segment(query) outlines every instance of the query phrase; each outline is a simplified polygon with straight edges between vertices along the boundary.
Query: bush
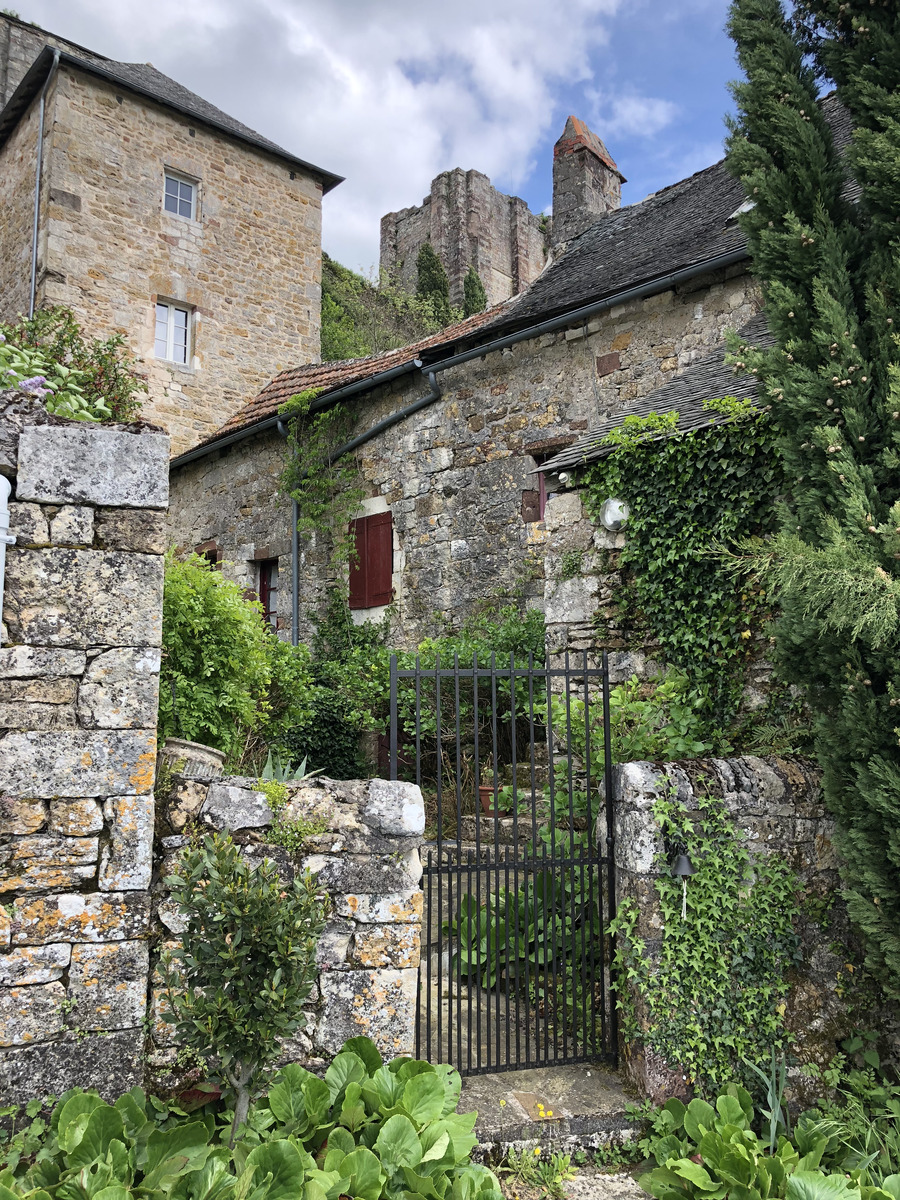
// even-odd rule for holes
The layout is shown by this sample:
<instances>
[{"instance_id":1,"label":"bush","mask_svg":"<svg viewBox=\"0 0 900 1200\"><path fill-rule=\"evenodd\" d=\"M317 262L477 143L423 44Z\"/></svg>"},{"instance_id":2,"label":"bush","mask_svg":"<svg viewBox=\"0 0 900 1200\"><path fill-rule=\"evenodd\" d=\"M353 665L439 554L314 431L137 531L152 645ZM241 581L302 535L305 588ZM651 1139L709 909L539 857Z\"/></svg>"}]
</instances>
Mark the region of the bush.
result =
<instances>
[{"instance_id":1,"label":"bush","mask_svg":"<svg viewBox=\"0 0 900 1200\"><path fill-rule=\"evenodd\" d=\"M320 686L313 692L311 712L307 721L283 732L276 747L295 766L307 759L310 764L332 779L357 779L367 777L369 769L360 752L361 723L352 714L348 716L345 701L339 693Z\"/></svg>"}]
</instances>

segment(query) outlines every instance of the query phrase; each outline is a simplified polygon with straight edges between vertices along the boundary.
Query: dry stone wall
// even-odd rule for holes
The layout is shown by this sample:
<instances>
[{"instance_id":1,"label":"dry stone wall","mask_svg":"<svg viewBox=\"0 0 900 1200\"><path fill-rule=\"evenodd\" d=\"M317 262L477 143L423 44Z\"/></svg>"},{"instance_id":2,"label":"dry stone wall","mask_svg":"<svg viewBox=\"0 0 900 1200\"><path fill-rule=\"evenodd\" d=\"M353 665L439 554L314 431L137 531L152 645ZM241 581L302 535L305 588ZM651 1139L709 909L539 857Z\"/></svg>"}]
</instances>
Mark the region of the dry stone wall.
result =
<instances>
[{"instance_id":1,"label":"dry stone wall","mask_svg":"<svg viewBox=\"0 0 900 1200\"><path fill-rule=\"evenodd\" d=\"M414 1052L417 984L422 920L421 867L418 848L426 825L421 790L413 784L380 780L342 782L319 777L288 786L288 802L279 815L280 822L298 822L321 831L308 836L302 851L292 854L266 840L274 816L255 779L243 777L202 778L174 775L163 814L169 831L159 840L154 904L159 944L172 943L185 928L163 884L191 830L231 834L251 859L273 858L285 878L307 869L315 874L328 906L328 920L318 948L318 978L306 1012L307 1024L284 1048L284 1059L315 1067L336 1053L347 1038L364 1035L373 1039L386 1059ZM175 1055L172 1027L165 1023L166 996L157 977L152 988L153 1044L151 1062L157 1072L165 1071Z\"/></svg>"},{"instance_id":2,"label":"dry stone wall","mask_svg":"<svg viewBox=\"0 0 900 1200\"><path fill-rule=\"evenodd\" d=\"M63 1090L77 1083L114 1094L140 1080L147 983L158 690L169 438L150 427L102 427L58 420L18 392L0 394L0 472L11 476L16 490L10 506L10 532L16 542L7 548L0 670L0 1027L0 1095L13 1102Z\"/></svg>"}]
</instances>

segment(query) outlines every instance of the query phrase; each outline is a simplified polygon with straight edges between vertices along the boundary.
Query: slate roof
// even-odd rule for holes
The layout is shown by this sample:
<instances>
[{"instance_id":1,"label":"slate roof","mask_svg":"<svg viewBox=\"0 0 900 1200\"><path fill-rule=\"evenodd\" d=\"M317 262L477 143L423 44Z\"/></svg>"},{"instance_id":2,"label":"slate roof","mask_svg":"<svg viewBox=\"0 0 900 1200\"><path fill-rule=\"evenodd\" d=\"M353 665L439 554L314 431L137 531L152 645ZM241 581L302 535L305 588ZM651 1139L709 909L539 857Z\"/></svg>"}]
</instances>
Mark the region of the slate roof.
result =
<instances>
[{"instance_id":1,"label":"slate roof","mask_svg":"<svg viewBox=\"0 0 900 1200\"><path fill-rule=\"evenodd\" d=\"M204 124L281 158L320 179L325 193L343 181L341 177L301 159L227 114L149 64L117 62L89 52L74 54L67 50L59 49L59 63L79 68L190 117ZM53 61L53 48L48 45L42 50L0 114L0 147L4 144L42 86Z\"/></svg>"},{"instance_id":2,"label":"slate roof","mask_svg":"<svg viewBox=\"0 0 900 1200\"><path fill-rule=\"evenodd\" d=\"M542 464L539 469L543 474L571 470L597 460L612 452L613 447L603 444L603 439L630 415L645 416L652 412L660 414L677 411L679 415L677 432L687 432L720 423L729 418L703 408L703 401L730 396L757 402L756 377L739 373L725 362L726 348L722 346L653 392L594 427L570 446ZM748 343L760 346L773 346L774 340L767 329L764 315L759 314L740 329L739 334Z\"/></svg>"}]
</instances>

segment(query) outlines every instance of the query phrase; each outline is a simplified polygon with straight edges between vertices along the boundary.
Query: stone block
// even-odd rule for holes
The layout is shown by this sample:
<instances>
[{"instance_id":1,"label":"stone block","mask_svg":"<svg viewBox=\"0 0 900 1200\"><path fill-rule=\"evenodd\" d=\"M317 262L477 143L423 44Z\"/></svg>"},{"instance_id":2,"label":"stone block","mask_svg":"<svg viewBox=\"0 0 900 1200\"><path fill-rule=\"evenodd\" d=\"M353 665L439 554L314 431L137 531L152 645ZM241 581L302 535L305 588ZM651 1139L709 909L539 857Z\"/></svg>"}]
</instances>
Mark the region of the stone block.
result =
<instances>
[{"instance_id":1,"label":"stone block","mask_svg":"<svg viewBox=\"0 0 900 1200\"><path fill-rule=\"evenodd\" d=\"M72 1019L78 1027L92 1031L129 1028L140 1024L145 1014L149 968L148 947L146 941L122 941L111 944L77 944L73 946L69 976L69 996L77 1002Z\"/></svg>"},{"instance_id":2,"label":"stone block","mask_svg":"<svg viewBox=\"0 0 900 1200\"><path fill-rule=\"evenodd\" d=\"M7 702L0 700L0 729L56 730L76 727L75 708L74 704L67 705L34 703L19 701Z\"/></svg>"},{"instance_id":3,"label":"stone block","mask_svg":"<svg viewBox=\"0 0 900 1200\"><path fill-rule=\"evenodd\" d=\"M117 731L73 731L13 732L0 739L0 788L16 794L48 799L58 796L85 797L149 793L153 788L156 753L156 738L153 730Z\"/></svg>"},{"instance_id":4,"label":"stone block","mask_svg":"<svg viewBox=\"0 0 900 1200\"><path fill-rule=\"evenodd\" d=\"M355 928L351 922L342 920L332 920L327 923L319 940L316 951L316 963L321 971L337 970L343 968L346 964L350 942Z\"/></svg>"},{"instance_id":5,"label":"stone block","mask_svg":"<svg viewBox=\"0 0 900 1200\"><path fill-rule=\"evenodd\" d=\"M110 829L110 842L104 848L100 863L99 886L100 891L138 891L148 888L151 880L155 804L153 794L139 796L125 796L108 799L104 805L104 813Z\"/></svg>"},{"instance_id":6,"label":"stone block","mask_svg":"<svg viewBox=\"0 0 900 1200\"><path fill-rule=\"evenodd\" d=\"M74 1038L0 1051L0 1077L4 1082L4 1102L22 1104L35 1097L61 1094L73 1087L96 1088L104 1099L111 1103L122 1094L143 1081L143 1029L137 1028L128 1031Z\"/></svg>"},{"instance_id":7,"label":"stone block","mask_svg":"<svg viewBox=\"0 0 900 1200\"><path fill-rule=\"evenodd\" d=\"M8 624L10 641L50 646L88 647L93 646L160 646L161 638L163 560L157 556L61 548L35 550L11 548L8 552L4 614Z\"/></svg>"},{"instance_id":8,"label":"stone block","mask_svg":"<svg viewBox=\"0 0 900 1200\"><path fill-rule=\"evenodd\" d=\"M425 811L421 789L415 784L398 781L373 779L368 783L367 798L360 812L363 820L385 834L407 836L424 834L425 825Z\"/></svg>"},{"instance_id":9,"label":"stone block","mask_svg":"<svg viewBox=\"0 0 900 1200\"><path fill-rule=\"evenodd\" d=\"M421 878L422 870L418 849L412 849L403 854L391 855L351 855L335 856L313 855L303 859L302 866L318 876L318 884L331 894L374 893L401 892L416 888Z\"/></svg>"},{"instance_id":10,"label":"stone block","mask_svg":"<svg viewBox=\"0 0 900 1200\"><path fill-rule=\"evenodd\" d=\"M154 510L124 509L100 509L95 512L94 524L95 544L104 549L153 554L164 554L167 547L165 514Z\"/></svg>"},{"instance_id":11,"label":"stone block","mask_svg":"<svg viewBox=\"0 0 900 1200\"><path fill-rule=\"evenodd\" d=\"M16 545L23 546L44 547L50 545L50 537L47 518L42 508L36 504L11 502L9 506L10 519L9 533L16 538Z\"/></svg>"},{"instance_id":12,"label":"stone block","mask_svg":"<svg viewBox=\"0 0 900 1200\"><path fill-rule=\"evenodd\" d=\"M71 837L85 837L102 832L104 825L103 813L99 803L93 799L55 799L50 801L48 831L54 834Z\"/></svg>"},{"instance_id":13,"label":"stone block","mask_svg":"<svg viewBox=\"0 0 900 1200\"><path fill-rule=\"evenodd\" d=\"M263 828L271 824L273 817L264 793L214 781L210 788L200 814L202 823L218 831Z\"/></svg>"},{"instance_id":14,"label":"stone block","mask_svg":"<svg viewBox=\"0 0 900 1200\"><path fill-rule=\"evenodd\" d=\"M159 690L160 650L153 648L126 648L107 651L96 656L89 664L78 693L78 715L82 725L89 728L150 728L156 724Z\"/></svg>"},{"instance_id":15,"label":"stone block","mask_svg":"<svg viewBox=\"0 0 900 1200\"><path fill-rule=\"evenodd\" d=\"M4 951L8 949L11 943L12 929L12 925L11 918L8 911L4 908L0 908L0 950Z\"/></svg>"},{"instance_id":16,"label":"stone block","mask_svg":"<svg viewBox=\"0 0 900 1200\"><path fill-rule=\"evenodd\" d=\"M59 980L69 965L72 947L67 943L52 943L44 946L20 947L0 955L0 987L10 987L43 984Z\"/></svg>"},{"instance_id":17,"label":"stone block","mask_svg":"<svg viewBox=\"0 0 900 1200\"><path fill-rule=\"evenodd\" d=\"M144 432L138 434L102 426L81 424L62 426L26 426L19 438L17 496L21 500L61 504L88 504L133 508L166 508L168 501L168 474L169 440L165 434Z\"/></svg>"},{"instance_id":18,"label":"stone block","mask_svg":"<svg viewBox=\"0 0 900 1200\"><path fill-rule=\"evenodd\" d=\"M168 799L166 817L172 829L179 831L196 818L207 796L209 785L206 781L187 779L179 779L173 783Z\"/></svg>"},{"instance_id":19,"label":"stone block","mask_svg":"<svg viewBox=\"0 0 900 1200\"><path fill-rule=\"evenodd\" d=\"M0 679L0 703L10 703L57 705L69 705L76 699L78 691L77 681L70 677L53 678L31 677L23 678Z\"/></svg>"},{"instance_id":20,"label":"stone block","mask_svg":"<svg viewBox=\"0 0 900 1200\"><path fill-rule=\"evenodd\" d=\"M61 1006L66 997L66 990L60 982L52 982L47 984L0 989L0 1046L8 1047L50 1040L60 1034L65 1029L64 1012Z\"/></svg>"},{"instance_id":21,"label":"stone block","mask_svg":"<svg viewBox=\"0 0 900 1200\"><path fill-rule=\"evenodd\" d=\"M548 586L545 596L547 622L566 623L590 621L597 606L599 583L595 577L577 576L571 579L561 580Z\"/></svg>"},{"instance_id":22,"label":"stone block","mask_svg":"<svg viewBox=\"0 0 900 1200\"><path fill-rule=\"evenodd\" d=\"M91 546L94 538L94 513L91 507L65 505L50 522L50 533L51 543L56 546Z\"/></svg>"},{"instance_id":23,"label":"stone block","mask_svg":"<svg viewBox=\"0 0 900 1200\"><path fill-rule=\"evenodd\" d=\"M410 968L401 970L352 971L337 971L323 974L320 980L324 1006L319 1022L317 1039L326 1054L336 1054L346 1039L357 1036L367 1036L373 1040L386 1059L414 1054L418 971Z\"/></svg>"},{"instance_id":24,"label":"stone block","mask_svg":"<svg viewBox=\"0 0 900 1200\"><path fill-rule=\"evenodd\" d=\"M354 936L349 958L351 965L369 969L419 967L421 930L419 924L387 924L383 925L365 925L358 929Z\"/></svg>"},{"instance_id":25,"label":"stone block","mask_svg":"<svg viewBox=\"0 0 900 1200\"><path fill-rule=\"evenodd\" d=\"M23 799L6 794L0 796L0 827L7 836L19 836L32 834L40 830L47 820L47 806L39 800Z\"/></svg>"},{"instance_id":26,"label":"stone block","mask_svg":"<svg viewBox=\"0 0 900 1200\"><path fill-rule=\"evenodd\" d=\"M405 891L380 895L358 894L337 895L333 897L334 909L337 915L351 918L362 923L382 924L394 922L409 923L421 921L423 909L423 893L419 890L414 889Z\"/></svg>"},{"instance_id":27,"label":"stone block","mask_svg":"<svg viewBox=\"0 0 900 1200\"><path fill-rule=\"evenodd\" d=\"M74 887L94 878L99 854L99 839L64 837L37 834L12 839L0 849L0 893L15 891Z\"/></svg>"},{"instance_id":28,"label":"stone block","mask_svg":"<svg viewBox=\"0 0 900 1200\"><path fill-rule=\"evenodd\" d=\"M82 942L108 942L134 939L145 936L149 930L150 897L144 892L125 892L120 894L106 893L62 894L32 898L25 897L15 900L13 905L11 941L13 945L42 945L63 940Z\"/></svg>"},{"instance_id":29,"label":"stone block","mask_svg":"<svg viewBox=\"0 0 900 1200\"><path fill-rule=\"evenodd\" d=\"M84 651L19 645L0 649L0 679L77 676L82 675L86 668L86 655Z\"/></svg>"}]
</instances>

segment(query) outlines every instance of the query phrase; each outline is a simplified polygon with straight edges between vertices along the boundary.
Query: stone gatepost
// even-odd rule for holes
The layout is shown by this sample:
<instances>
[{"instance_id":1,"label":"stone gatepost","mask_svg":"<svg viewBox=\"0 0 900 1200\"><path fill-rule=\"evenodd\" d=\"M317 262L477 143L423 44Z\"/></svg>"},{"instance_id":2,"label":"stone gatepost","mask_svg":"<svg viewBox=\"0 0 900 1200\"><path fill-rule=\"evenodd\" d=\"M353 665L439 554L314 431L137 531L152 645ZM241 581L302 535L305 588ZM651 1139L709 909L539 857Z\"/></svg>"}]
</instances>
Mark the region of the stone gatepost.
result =
<instances>
[{"instance_id":1,"label":"stone gatepost","mask_svg":"<svg viewBox=\"0 0 900 1200\"><path fill-rule=\"evenodd\" d=\"M174 941L184 926L161 881L174 870L177 855L192 830L231 834L250 859L273 858L285 878L305 868L314 873L329 906L328 920L318 948L318 977L306 1014L307 1025L285 1046L284 1061L298 1061L314 1069L335 1054L348 1037L370 1036L386 1059L414 1054L422 914L420 846L426 822L421 790L414 784L386 780L339 781L318 777L287 786L289 801L279 814L280 822L302 822L303 828L320 830L308 835L302 850L292 854L267 840L274 817L254 778L224 776L213 780L175 775L164 808L164 819L172 833L161 837L155 903L163 941ZM167 1002L158 978L153 991L155 1070L165 1071L174 1057L173 1027L161 1020Z\"/></svg>"},{"instance_id":2,"label":"stone gatepost","mask_svg":"<svg viewBox=\"0 0 900 1200\"><path fill-rule=\"evenodd\" d=\"M7 550L0 671L0 1061L0 1094L6 1102L22 1102L80 1084L112 1098L141 1080L146 1000L154 806L153 790L161 635L165 509L168 495L168 437L150 427L99 425L55 419L19 393L0 394L0 470L14 482L10 532L16 540Z\"/></svg>"}]
</instances>

